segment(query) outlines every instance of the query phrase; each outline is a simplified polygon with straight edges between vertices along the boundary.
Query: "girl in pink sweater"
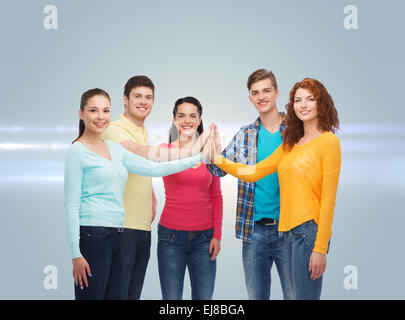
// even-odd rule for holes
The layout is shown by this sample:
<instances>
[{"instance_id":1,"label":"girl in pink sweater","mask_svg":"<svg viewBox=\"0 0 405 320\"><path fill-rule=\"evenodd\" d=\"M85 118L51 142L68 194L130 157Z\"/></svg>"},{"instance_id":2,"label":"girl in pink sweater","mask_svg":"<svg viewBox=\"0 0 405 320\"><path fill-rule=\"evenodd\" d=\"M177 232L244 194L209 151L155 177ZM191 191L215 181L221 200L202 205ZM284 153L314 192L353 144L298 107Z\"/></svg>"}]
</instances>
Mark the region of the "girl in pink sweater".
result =
<instances>
[{"instance_id":1,"label":"girl in pink sweater","mask_svg":"<svg viewBox=\"0 0 405 320\"><path fill-rule=\"evenodd\" d=\"M216 272L216 258L220 250L223 209L222 194L220 186L220 179L210 174L206 168L206 164L202 163L192 168L163 178L166 198L165 205L158 226L158 266L163 300L181 300L182 296L185 271L187 266L189 273L193 300L211 300L213 294ZM174 122L171 129L169 143L162 145L171 148L178 148L179 150L189 143L194 143L195 139L203 132L202 116L202 107L199 101L191 96L176 100L173 112Z\"/></svg>"}]
</instances>

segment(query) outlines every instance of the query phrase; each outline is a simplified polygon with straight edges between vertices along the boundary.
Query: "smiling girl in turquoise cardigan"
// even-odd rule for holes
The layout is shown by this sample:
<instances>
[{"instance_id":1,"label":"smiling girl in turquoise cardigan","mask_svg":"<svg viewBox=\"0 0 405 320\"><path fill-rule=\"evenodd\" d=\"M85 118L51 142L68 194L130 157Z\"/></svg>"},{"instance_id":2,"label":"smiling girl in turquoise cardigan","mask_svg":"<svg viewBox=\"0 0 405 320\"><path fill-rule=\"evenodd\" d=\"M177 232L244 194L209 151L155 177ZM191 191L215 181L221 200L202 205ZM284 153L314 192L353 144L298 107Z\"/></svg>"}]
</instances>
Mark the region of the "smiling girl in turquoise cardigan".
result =
<instances>
[{"instance_id":1,"label":"smiling girl in turquoise cardigan","mask_svg":"<svg viewBox=\"0 0 405 320\"><path fill-rule=\"evenodd\" d=\"M109 141L102 140L102 134L108 126L110 119L110 99L108 93L100 89L91 89L82 95L79 114L80 118L79 131L79 136L68 149L66 154L64 179L65 207L69 243L73 266L73 274L75 281L75 293L76 299L123 299L124 270L122 261L121 236L124 229L124 211L123 198L128 172L140 175L158 177L176 173L192 167L203 160L201 154L185 159L162 162L153 162L132 153L119 144Z\"/></svg>"}]
</instances>

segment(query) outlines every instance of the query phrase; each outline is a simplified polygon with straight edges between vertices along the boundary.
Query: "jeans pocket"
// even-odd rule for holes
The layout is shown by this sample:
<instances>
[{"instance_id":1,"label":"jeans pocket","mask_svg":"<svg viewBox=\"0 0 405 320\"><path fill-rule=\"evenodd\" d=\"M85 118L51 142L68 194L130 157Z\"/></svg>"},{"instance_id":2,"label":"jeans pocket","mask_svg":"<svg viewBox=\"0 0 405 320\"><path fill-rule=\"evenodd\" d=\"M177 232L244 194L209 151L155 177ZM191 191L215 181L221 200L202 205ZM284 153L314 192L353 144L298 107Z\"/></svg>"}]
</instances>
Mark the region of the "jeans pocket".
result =
<instances>
[{"instance_id":1,"label":"jeans pocket","mask_svg":"<svg viewBox=\"0 0 405 320\"><path fill-rule=\"evenodd\" d=\"M102 239L106 237L110 234L111 231L107 228L101 227L86 227L85 229L80 231L80 236L83 237L94 238L98 239Z\"/></svg>"},{"instance_id":2,"label":"jeans pocket","mask_svg":"<svg viewBox=\"0 0 405 320\"><path fill-rule=\"evenodd\" d=\"M302 225L297 226L289 231L295 238L305 238L306 236L305 228L304 224L300 224Z\"/></svg>"},{"instance_id":3,"label":"jeans pocket","mask_svg":"<svg viewBox=\"0 0 405 320\"><path fill-rule=\"evenodd\" d=\"M311 242L315 242L317 234L318 228L318 226L314 220L311 220L306 222L306 231L307 237Z\"/></svg>"},{"instance_id":4,"label":"jeans pocket","mask_svg":"<svg viewBox=\"0 0 405 320\"><path fill-rule=\"evenodd\" d=\"M290 230L291 234L292 234L297 238L307 238L312 239L316 238L317 229L317 225L315 221L313 220L309 220L294 228Z\"/></svg>"},{"instance_id":5,"label":"jeans pocket","mask_svg":"<svg viewBox=\"0 0 405 320\"><path fill-rule=\"evenodd\" d=\"M209 241L213 238L213 228L207 230L201 231L201 237L206 240L210 240Z\"/></svg>"},{"instance_id":6,"label":"jeans pocket","mask_svg":"<svg viewBox=\"0 0 405 320\"><path fill-rule=\"evenodd\" d=\"M176 231L168 228L163 227L159 225L158 228L158 242L167 242L172 241L175 239L176 235Z\"/></svg>"}]
</instances>

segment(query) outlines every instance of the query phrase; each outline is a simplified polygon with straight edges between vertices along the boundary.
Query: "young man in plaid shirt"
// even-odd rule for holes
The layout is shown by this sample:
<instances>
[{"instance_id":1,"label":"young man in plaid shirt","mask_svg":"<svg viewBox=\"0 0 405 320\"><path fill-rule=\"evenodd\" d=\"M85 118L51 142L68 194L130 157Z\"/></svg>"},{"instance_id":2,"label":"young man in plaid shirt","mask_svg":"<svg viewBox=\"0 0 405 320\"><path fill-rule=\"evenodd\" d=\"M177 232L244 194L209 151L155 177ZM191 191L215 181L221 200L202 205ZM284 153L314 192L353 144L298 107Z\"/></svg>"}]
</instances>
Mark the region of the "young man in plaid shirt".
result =
<instances>
[{"instance_id":1,"label":"young man in plaid shirt","mask_svg":"<svg viewBox=\"0 0 405 320\"><path fill-rule=\"evenodd\" d=\"M283 240L278 231L279 209L280 208L278 174L274 173L254 183L248 183L238 179L238 193L235 231L236 237L243 240L243 247L242 251L245 280L249 299L266 300L270 299L271 273L271 266L275 262L283 291L284 299L293 299L292 281L290 274L291 262L285 249ZM275 76L272 72L264 69L258 69L248 77L247 85L249 92L249 99L259 113L259 117L251 124L242 127L223 151L222 156L230 160L244 164L253 165L269 156L282 142L281 133L284 128L283 119L284 114L278 112L276 103L279 93ZM214 165L207 165L208 170L215 176L222 177L227 174Z\"/></svg>"}]
</instances>

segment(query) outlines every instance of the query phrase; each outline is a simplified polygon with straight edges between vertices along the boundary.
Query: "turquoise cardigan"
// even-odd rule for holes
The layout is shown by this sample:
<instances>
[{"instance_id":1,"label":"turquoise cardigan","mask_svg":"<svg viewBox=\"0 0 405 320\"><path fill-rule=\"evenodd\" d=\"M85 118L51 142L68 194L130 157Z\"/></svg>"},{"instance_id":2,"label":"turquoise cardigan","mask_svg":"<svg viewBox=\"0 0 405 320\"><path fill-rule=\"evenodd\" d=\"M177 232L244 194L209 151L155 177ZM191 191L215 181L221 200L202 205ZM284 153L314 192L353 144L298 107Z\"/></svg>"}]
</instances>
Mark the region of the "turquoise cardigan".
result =
<instances>
[{"instance_id":1,"label":"turquoise cardigan","mask_svg":"<svg viewBox=\"0 0 405 320\"><path fill-rule=\"evenodd\" d=\"M124 227L124 209L123 198L128 172L142 176L159 177L176 173L187 169L203 161L202 154L178 160L159 162L154 162L134 154L126 149L122 145L106 140L109 149L111 161L91 151L80 142L76 142L68 148L65 159L64 185L65 209L69 244L72 259L82 256L79 248L80 226Z\"/></svg>"}]
</instances>

